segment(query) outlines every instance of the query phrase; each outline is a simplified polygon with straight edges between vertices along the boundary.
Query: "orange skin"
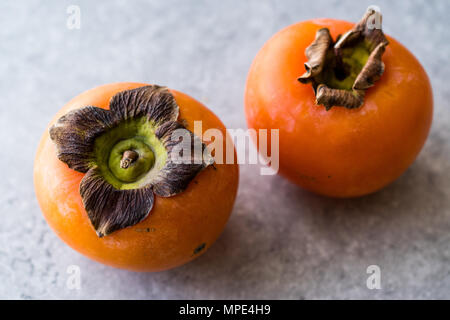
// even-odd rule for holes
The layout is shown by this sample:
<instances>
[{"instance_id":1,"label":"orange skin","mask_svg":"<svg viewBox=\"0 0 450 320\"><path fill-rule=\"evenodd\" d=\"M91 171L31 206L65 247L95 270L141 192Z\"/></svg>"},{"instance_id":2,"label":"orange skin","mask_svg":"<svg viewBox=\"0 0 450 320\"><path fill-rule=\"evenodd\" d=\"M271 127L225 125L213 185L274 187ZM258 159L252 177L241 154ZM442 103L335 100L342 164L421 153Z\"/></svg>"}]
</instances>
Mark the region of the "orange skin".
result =
<instances>
[{"instance_id":1,"label":"orange skin","mask_svg":"<svg viewBox=\"0 0 450 320\"><path fill-rule=\"evenodd\" d=\"M147 218L134 226L122 229L102 238L97 236L84 209L79 191L79 185L84 174L72 170L57 158L55 144L49 139L48 128L43 134L36 156L34 168L34 181L37 198L46 220L61 239L74 249L95 260L111 266L137 271L160 271L181 265L204 253L220 235L231 213L237 190L239 173L237 164L216 164L205 169L196 176L185 191L173 197L165 198L155 196L154 206ZM114 83L95 88L76 97L60 110L51 122L49 127L60 117L71 110L89 105L109 109L109 99L118 92L146 85L139 83ZM224 125L210 110L194 99L180 92L171 90L180 108L180 119L186 120L187 128L192 131L194 120L202 120L202 129L217 128L226 134ZM204 243L206 247L194 255L194 250Z\"/></svg>"},{"instance_id":2,"label":"orange skin","mask_svg":"<svg viewBox=\"0 0 450 320\"><path fill-rule=\"evenodd\" d=\"M280 173L301 187L320 194L333 197L357 197L374 192L395 180L411 165L425 142L432 122L433 104L432 90L427 74L414 56L394 38L388 37L389 43L382 59L385 64L385 71L380 80L366 92L364 103L359 109L347 109L343 107L334 107L327 112L324 107L316 105L312 86L299 83L296 79L305 72L304 64L307 60L304 53L313 40L318 29L328 27L333 39L353 28L353 23L331 19L317 19L294 24L277 33L263 47L254 60L248 75L245 96L245 108L248 126L255 129L279 129L280 145Z\"/></svg>"}]
</instances>

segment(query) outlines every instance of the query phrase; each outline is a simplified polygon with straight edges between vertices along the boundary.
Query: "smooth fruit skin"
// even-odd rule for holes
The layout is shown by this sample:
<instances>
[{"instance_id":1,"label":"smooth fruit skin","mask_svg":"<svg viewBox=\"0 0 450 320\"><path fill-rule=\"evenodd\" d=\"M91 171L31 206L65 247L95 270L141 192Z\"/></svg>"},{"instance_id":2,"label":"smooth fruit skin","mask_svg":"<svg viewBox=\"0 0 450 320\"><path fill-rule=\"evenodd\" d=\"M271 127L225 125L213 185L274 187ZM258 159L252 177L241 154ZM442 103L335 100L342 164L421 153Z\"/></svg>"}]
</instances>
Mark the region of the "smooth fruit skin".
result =
<instances>
[{"instance_id":1,"label":"smooth fruit skin","mask_svg":"<svg viewBox=\"0 0 450 320\"><path fill-rule=\"evenodd\" d=\"M213 243L222 232L232 210L237 191L239 171L237 164L215 164L215 169L211 166L199 173L184 192L169 198L155 197L155 204L149 216L137 225L120 230L102 238L97 236L88 218L79 193L79 186L83 174L68 168L66 164L57 159L55 144L49 139L48 127L44 133L37 151L34 168L34 181L37 198L46 220L61 239L77 251L97 261L112 266L137 271L160 271L181 265L204 253ZM141 83L117 83L101 86L85 92L76 97L60 110L51 122L49 127L61 116L71 110L90 105L108 109L110 98L118 92L146 85ZM189 130L193 131L193 122L201 119L203 131L211 128L217 128L225 135L226 129L219 119L208 109L197 101L183 93L171 90L180 108L180 119L184 120ZM204 243L206 248L201 249Z\"/></svg>"},{"instance_id":2,"label":"smooth fruit skin","mask_svg":"<svg viewBox=\"0 0 450 320\"><path fill-rule=\"evenodd\" d=\"M277 33L262 48L254 60L248 75L245 94L245 111L249 128L260 129L279 129L279 147L280 173L291 181L308 190L331 197L355 197L375 192L398 178L413 162L425 142L432 122L433 104L432 90L427 74L416 58L402 44L388 36L389 43L382 59L385 64L385 70L380 80L367 91L363 105L357 109L334 107L327 112L323 106L316 106L312 86L298 83L297 78L304 73L305 49L313 41L317 30L324 27L329 28L333 39L352 28L352 23L331 19L317 19L294 24Z\"/></svg>"}]
</instances>

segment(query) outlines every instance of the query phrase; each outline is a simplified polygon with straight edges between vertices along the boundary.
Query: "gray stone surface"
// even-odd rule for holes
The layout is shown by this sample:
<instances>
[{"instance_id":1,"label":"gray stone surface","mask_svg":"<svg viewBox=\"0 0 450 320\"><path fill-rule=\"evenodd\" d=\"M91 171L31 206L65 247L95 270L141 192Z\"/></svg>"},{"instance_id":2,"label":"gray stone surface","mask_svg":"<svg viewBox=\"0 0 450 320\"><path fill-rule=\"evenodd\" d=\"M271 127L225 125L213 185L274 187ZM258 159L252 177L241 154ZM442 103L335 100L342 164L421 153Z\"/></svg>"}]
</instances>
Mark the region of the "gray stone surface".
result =
<instances>
[{"instance_id":1,"label":"gray stone surface","mask_svg":"<svg viewBox=\"0 0 450 320\"><path fill-rule=\"evenodd\" d=\"M33 159L40 135L55 112L72 97L85 90L101 84L120 81L138 81L163 84L190 94L206 104L231 128L245 127L243 108L243 93L247 70L257 51L273 33L294 22L320 16L325 16L357 21L371 1L239 1L75 1L2 1L0 5L0 135L2 179L0 186L0 298L17 299L84 298L88 299L247 298L327 299L418 298L450 298L450 119L448 74L450 1L377 1L384 13L385 30L409 47L427 69L433 85L435 98L434 122L430 136L421 154L409 170L392 185L375 194L355 200L337 200L320 197L301 190L278 176L260 176L256 166L242 167L239 193L233 214L222 236L206 254L193 262L171 271L150 274L128 272L107 267L88 260L62 243L44 221L35 198L32 180ZM369 290L366 286L366 267L373 264L381 266L382 290ZM71 3L81 7L81 30L66 29L67 8ZM66 286L68 265L78 265L81 271L81 290L71 290Z\"/></svg>"}]
</instances>

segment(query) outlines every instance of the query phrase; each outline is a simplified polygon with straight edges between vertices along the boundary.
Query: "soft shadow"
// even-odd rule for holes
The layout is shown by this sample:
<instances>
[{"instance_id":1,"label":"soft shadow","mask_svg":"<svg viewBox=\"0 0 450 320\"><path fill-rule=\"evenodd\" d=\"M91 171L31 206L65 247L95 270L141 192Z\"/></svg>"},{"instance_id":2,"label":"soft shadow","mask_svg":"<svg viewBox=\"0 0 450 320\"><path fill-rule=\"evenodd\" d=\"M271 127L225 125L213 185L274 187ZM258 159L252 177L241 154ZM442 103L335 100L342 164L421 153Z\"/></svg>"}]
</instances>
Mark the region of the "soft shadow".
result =
<instances>
[{"instance_id":1,"label":"soft shadow","mask_svg":"<svg viewBox=\"0 0 450 320\"><path fill-rule=\"evenodd\" d=\"M352 199L335 199L319 196L305 191L277 176L270 177L258 175L257 168L249 167L241 168L241 186L233 214L224 232L215 244L203 255L187 265L165 272L153 274L139 274L139 283L143 286L150 286L156 282L177 288L176 294L170 291L173 298L271 298L291 297L291 291L299 291L292 282L292 277L300 277L305 274L314 274L320 264L336 260L338 253L356 258L365 256L364 250L378 256L379 248L368 244L378 242L383 247L402 246L409 241L414 241L423 231L438 228L442 221L441 211L449 207L448 192L449 170L437 169L429 163L436 160L432 146L429 154L421 157L396 181L379 192L364 197ZM445 156L438 160L442 163L449 163Z\"/></svg>"}]
</instances>

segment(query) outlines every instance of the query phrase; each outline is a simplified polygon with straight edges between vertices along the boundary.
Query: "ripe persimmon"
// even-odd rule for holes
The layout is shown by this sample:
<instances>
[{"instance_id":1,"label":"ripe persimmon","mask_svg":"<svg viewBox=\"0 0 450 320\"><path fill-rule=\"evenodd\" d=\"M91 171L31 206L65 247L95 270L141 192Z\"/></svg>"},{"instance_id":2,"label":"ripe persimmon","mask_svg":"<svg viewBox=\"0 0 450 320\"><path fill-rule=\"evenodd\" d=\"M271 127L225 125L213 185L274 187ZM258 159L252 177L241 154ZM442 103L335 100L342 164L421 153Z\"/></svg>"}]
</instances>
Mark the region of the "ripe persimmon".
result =
<instances>
[{"instance_id":1,"label":"ripe persimmon","mask_svg":"<svg viewBox=\"0 0 450 320\"><path fill-rule=\"evenodd\" d=\"M376 9L370 8L359 24L333 19L317 19L301 22L287 27L273 36L258 53L251 66L248 76L245 93L245 109L248 126L255 129L279 129L279 173L293 182L313 192L334 197L352 197L364 195L378 190L395 180L411 165L425 142L432 122L433 104L432 90L428 76L419 62L405 47L392 37L385 36L381 30L381 16Z\"/></svg>"},{"instance_id":2,"label":"ripe persimmon","mask_svg":"<svg viewBox=\"0 0 450 320\"><path fill-rule=\"evenodd\" d=\"M183 163L171 160L179 141L172 141L170 135L180 129L198 142L197 137L191 132L195 121L202 121L202 129L216 128L226 136L226 129L220 120L208 109L197 101L183 93L157 86L138 83L117 83L101 86L85 92L74 98L58 112L43 135L37 151L34 168L34 181L37 198L46 220L60 238L75 250L99 262L116 267L138 271L157 271L179 266L204 253L213 243L222 231L232 210L238 186L238 164L216 164L204 143L200 141L202 157L199 161Z\"/></svg>"}]
</instances>

